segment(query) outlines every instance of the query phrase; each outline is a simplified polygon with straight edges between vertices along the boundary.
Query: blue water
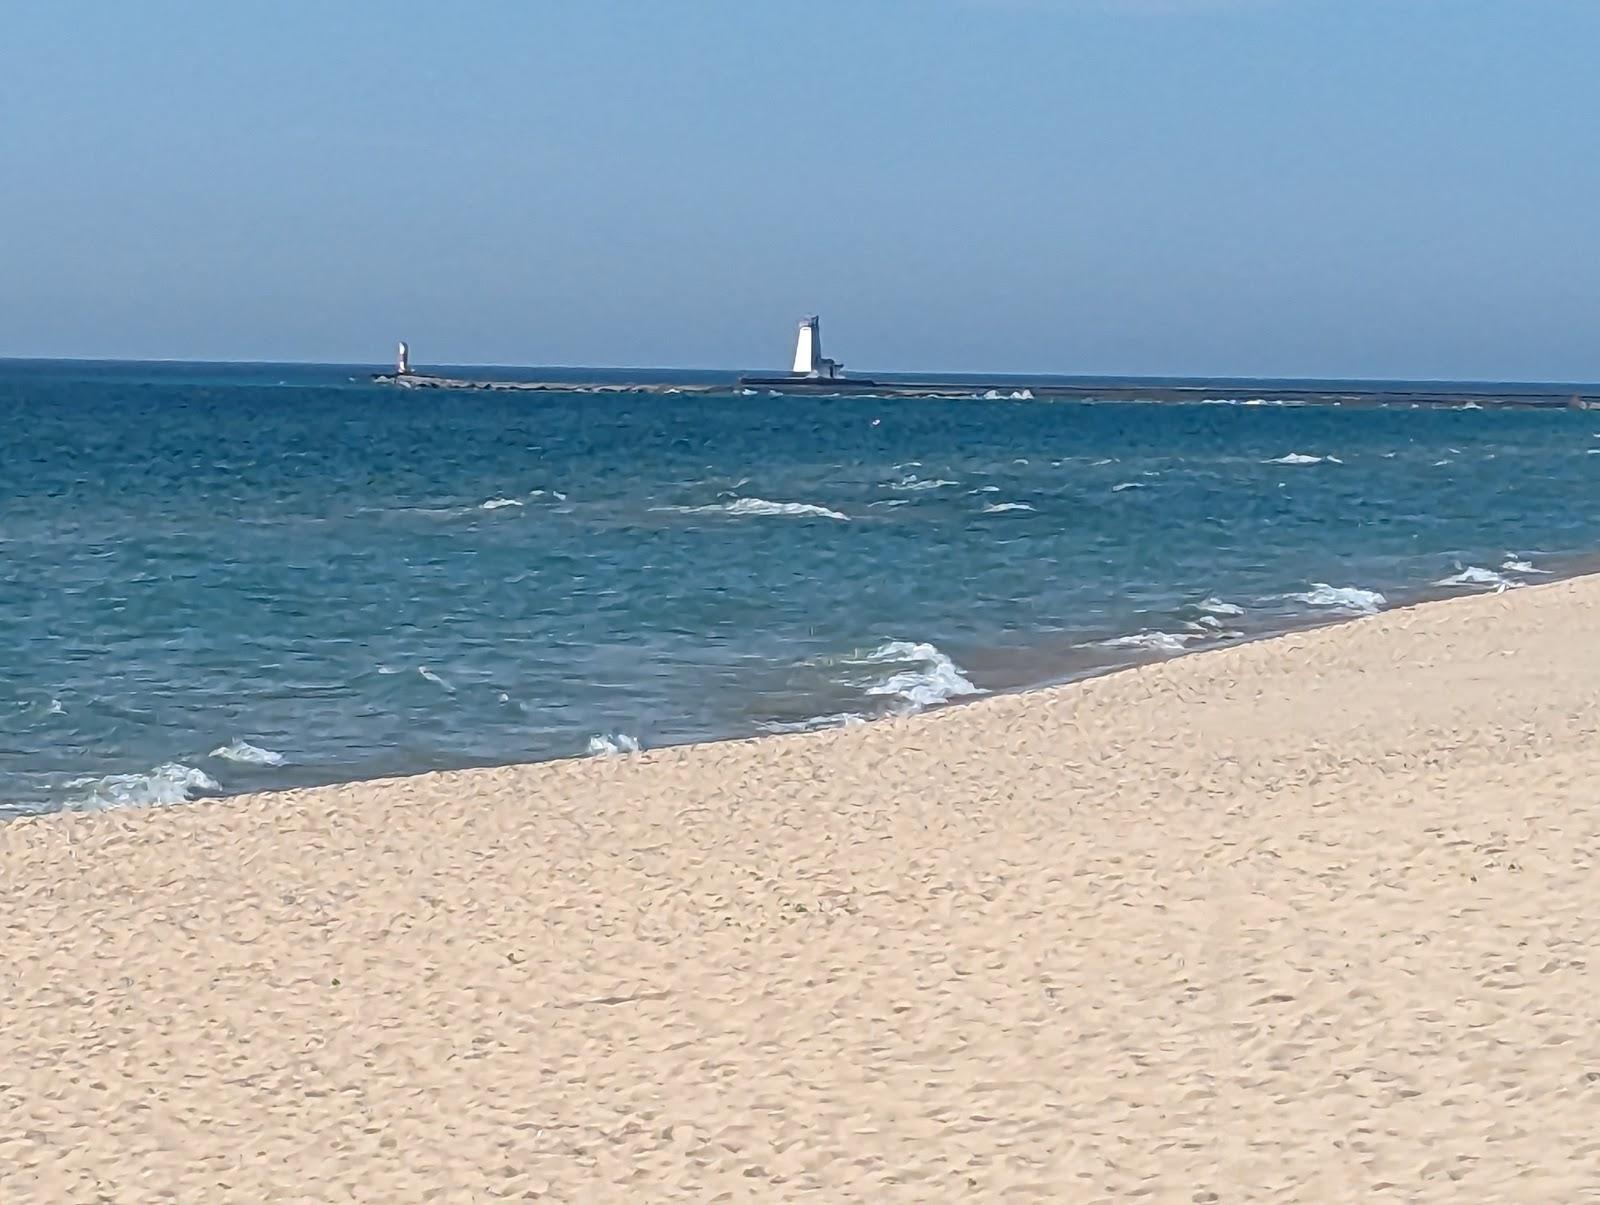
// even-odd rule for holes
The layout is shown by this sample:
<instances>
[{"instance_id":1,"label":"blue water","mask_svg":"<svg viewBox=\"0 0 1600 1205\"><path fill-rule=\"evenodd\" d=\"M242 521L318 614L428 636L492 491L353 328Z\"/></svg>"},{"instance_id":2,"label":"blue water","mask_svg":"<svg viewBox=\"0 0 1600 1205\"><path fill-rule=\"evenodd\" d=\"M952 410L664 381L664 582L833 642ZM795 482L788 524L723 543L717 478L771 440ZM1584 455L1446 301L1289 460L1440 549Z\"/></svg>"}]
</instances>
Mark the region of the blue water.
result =
<instances>
[{"instance_id":1,"label":"blue water","mask_svg":"<svg viewBox=\"0 0 1600 1205\"><path fill-rule=\"evenodd\" d=\"M646 747L844 722L1052 680L1425 596L1535 580L1600 548L1600 416L1580 412L660 396L519 395L386 390L350 367L0 363L0 813L115 805L565 756L635 740ZM1294 452L1343 462L1265 463ZM1470 566L1482 582L1434 586Z\"/></svg>"}]
</instances>

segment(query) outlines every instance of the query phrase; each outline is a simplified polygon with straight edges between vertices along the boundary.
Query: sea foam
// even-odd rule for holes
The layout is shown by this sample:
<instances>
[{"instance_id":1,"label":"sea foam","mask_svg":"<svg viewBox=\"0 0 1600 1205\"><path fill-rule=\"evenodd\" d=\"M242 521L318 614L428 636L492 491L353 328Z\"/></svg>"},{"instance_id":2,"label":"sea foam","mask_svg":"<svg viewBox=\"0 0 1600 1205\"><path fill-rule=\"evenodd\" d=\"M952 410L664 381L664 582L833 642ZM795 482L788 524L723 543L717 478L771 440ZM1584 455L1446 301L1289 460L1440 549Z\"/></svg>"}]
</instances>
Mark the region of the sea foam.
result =
<instances>
[{"instance_id":1,"label":"sea foam","mask_svg":"<svg viewBox=\"0 0 1600 1205\"><path fill-rule=\"evenodd\" d=\"M1545 575L1551 571L1535 567L1530 561L1516 558L1513 554L1509 554L1500 567L1505 571L1528 575Z\"/></svg>"},{"instance_id":2,"label":"sea foam","mask_svg":"<svg viewBox=\"0 0 1600 1205\"><path fill-rule=\"evenodd\" d=\"M637 738L624 733L600 734L590 737L587 743L587 751L590 756L601 757L616 757L631 753L641 752L641 745Z\"/></svg>"},{"instance_id":3,"label":"sea foam","mask_svg":"<svg viewBox=\"0 0 1600 1205\"><path fill-rule=\"evenodd\" d=\"M282 765L285 760L284 754L256 746L240 739L236 739L229 744L215 749L207 756L237 763L272 766Z\"/></svg>"},{"instance_id":4,"label":"sea foam","mask_svg":"<svg viewBox=\"0 0 1600 1205\"><path fill-rule=\"evenodd\" d=\"M893 641L882 645L865 659L872 663L899 663L909 666L866 688L869 695L898 699L896 710L917 711L961 697L981 693L950 657L930 643Z\"/></svg>"},{"instance_id":5,"label":"sea foam","mask_svg":"<svg viewBox=\"0 0 1600 1205\"><path fill-rule=\"evenodd\" d=\"M1036 509L1030 504L1018 502L1004 502L985 506L982 513L989 514L997 514L1011 512L1031 512Z\"/></svg>"},{"instance_id":6,"label":"sea foam","mask_svg":"<svg viewBox=\"0 0 1600 1205\"><path fill-rule=\"evenodd\" d=\"M1212 615L1221 616L1241 616L1246 613L1243 607L1212 596L1203 600L1197 605L1198 609Z\"/></svg>"},{"instance_id":7,"label":"sea foam","mask_svg":"<svg viewBox=\"0 0 1600 1205\"><path fill-rule=\"evenodd\" d=\"M161 764L147 773L110 775L98 778L79 778L69 783L70 788L88 787L87 794L69 803L68 807L77 810L101 810L121 807L171 805L190 801L196 792L219 793L222 789L220 784L199 769L174 762Z\"/></svg>"},{"instance_id":8,"label":"sea foam","mask_svg":"<svg viewBox=\"0 0 1600 1205\"><path fill-rule=\"evenodd\" d=\"M1388 603L1386 597L1379 592L1358 587L1335 587L1325 583L1313 583L1309 591L1288 595L1289 598L1311 606L1361 614L1375 614Z\"/></svg>"},{"instance_id":9,"label":"sea foam","mask_svg":"<svg viewBox=\"0 0 1600 1205\"><path fill-rule=\"evenodd\" d=\"M1147 631L1116 637L1098 643L1100 647L1120 649L1128 649L1173 654L1185 651L1189 644L1206 638L1207 633L1193 631L1180 633L1156 631Z\"/></svg>"},{"instance_id":10,"label":"sea foam","mask_svg":"<svg viewBox=\"0 0 1600 1205\"><path fill-rule=\"evenodd\" d=\"M1506 577L1499 572L1477 566L1467 566L1456 573L1438 580L1435 584L1439 586L1454 587L1466 587L1479 586L1493 588L1500 590L1519 587L1525 584Z\"/></svg>"},{"instance_id":11,"label":"sea foam","mask_svg":"<svg viewBox=\"0 0 1600 1205\"><path fill-rule=\"evenodd\" d=\"M507 508L519 508L525 505L521 500L501 497L497 497L481 502L479 509L489 511Z\"/></svg>"}]
</instances>

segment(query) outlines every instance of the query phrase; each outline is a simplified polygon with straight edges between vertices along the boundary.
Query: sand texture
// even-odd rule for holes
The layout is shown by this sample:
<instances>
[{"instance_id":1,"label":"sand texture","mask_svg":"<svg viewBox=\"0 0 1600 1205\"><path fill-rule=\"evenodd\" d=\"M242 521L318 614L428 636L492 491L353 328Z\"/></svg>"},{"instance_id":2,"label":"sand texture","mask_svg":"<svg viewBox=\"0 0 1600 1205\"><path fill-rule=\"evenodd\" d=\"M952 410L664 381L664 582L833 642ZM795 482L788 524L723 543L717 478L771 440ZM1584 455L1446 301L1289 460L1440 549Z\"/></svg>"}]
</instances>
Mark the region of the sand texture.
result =
<instances>
[{"instance_id":1,"label":"sand texture","mask_svg":"<svg viewBox=\"0 0 1600 1205\"><path fill-rule=\"evenodd\" d=\"M164 809L18 820L0 828L0 1201L782 1201L1569 1202L1600 1197L1600 578L1430 605L1041 692L853 730L540 766L456 773Z\"/></svg>"}]
</instances>

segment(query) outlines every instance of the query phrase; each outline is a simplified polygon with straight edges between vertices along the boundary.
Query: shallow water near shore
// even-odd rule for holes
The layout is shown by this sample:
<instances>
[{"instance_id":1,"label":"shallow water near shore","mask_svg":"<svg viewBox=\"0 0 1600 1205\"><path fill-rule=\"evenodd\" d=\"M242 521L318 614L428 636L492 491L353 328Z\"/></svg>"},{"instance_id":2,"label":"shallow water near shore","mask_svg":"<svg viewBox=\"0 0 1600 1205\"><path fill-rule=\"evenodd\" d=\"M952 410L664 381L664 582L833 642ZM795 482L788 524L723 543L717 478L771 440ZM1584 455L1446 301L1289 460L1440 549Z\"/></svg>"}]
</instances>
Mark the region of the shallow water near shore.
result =
<instances>
[{"instance_id":1,"label":"shallow water near shore","mask_svg":"<svg viewBox=\"0 0 1600 1205\"><path fill-rule=\"evenodd\" d=\"M0 362L0 814L138 804L464 766L625 752L630 748L840 724L1053 681L1443 594L1516 587L1573 568L1599 547L1600 416L1581 411L1353 409L1236 404L1164 405L685 396L530 396L387 390L350 367L46 364Z\"/></svg>"}]
</instances>

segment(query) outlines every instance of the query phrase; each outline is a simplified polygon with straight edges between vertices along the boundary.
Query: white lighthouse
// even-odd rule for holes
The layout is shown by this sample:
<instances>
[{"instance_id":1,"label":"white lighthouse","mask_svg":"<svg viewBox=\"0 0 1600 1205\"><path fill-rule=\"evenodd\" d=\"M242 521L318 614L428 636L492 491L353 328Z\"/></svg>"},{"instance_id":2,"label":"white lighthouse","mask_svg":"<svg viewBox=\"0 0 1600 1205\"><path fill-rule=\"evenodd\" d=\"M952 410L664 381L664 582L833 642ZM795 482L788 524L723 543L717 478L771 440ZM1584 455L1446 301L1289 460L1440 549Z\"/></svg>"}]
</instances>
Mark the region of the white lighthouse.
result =
<instances>
[{"instance_id":1,"label":"white lighthouse","mask_svg":"<svg viewBox=\"0 0 1600 1205\"><path fill-rule=\"evenodd\" d=\"M839 376L843 367L840 363L822 356L820 341L820 320L818 316L808 316L800 321L792 373L815 379L833 379Z\"/></svg>"},{"instance_id":2,"label":"white lighthouse","mask_svg":"<svg viewBox=\"0 0 1600 1205\"><path fill-rule=\"evenodd\" d=\"M397 343L396 362L396 375L410 375L411 369L408 342L401 341Z\"/></svg>"}]
</instances>

